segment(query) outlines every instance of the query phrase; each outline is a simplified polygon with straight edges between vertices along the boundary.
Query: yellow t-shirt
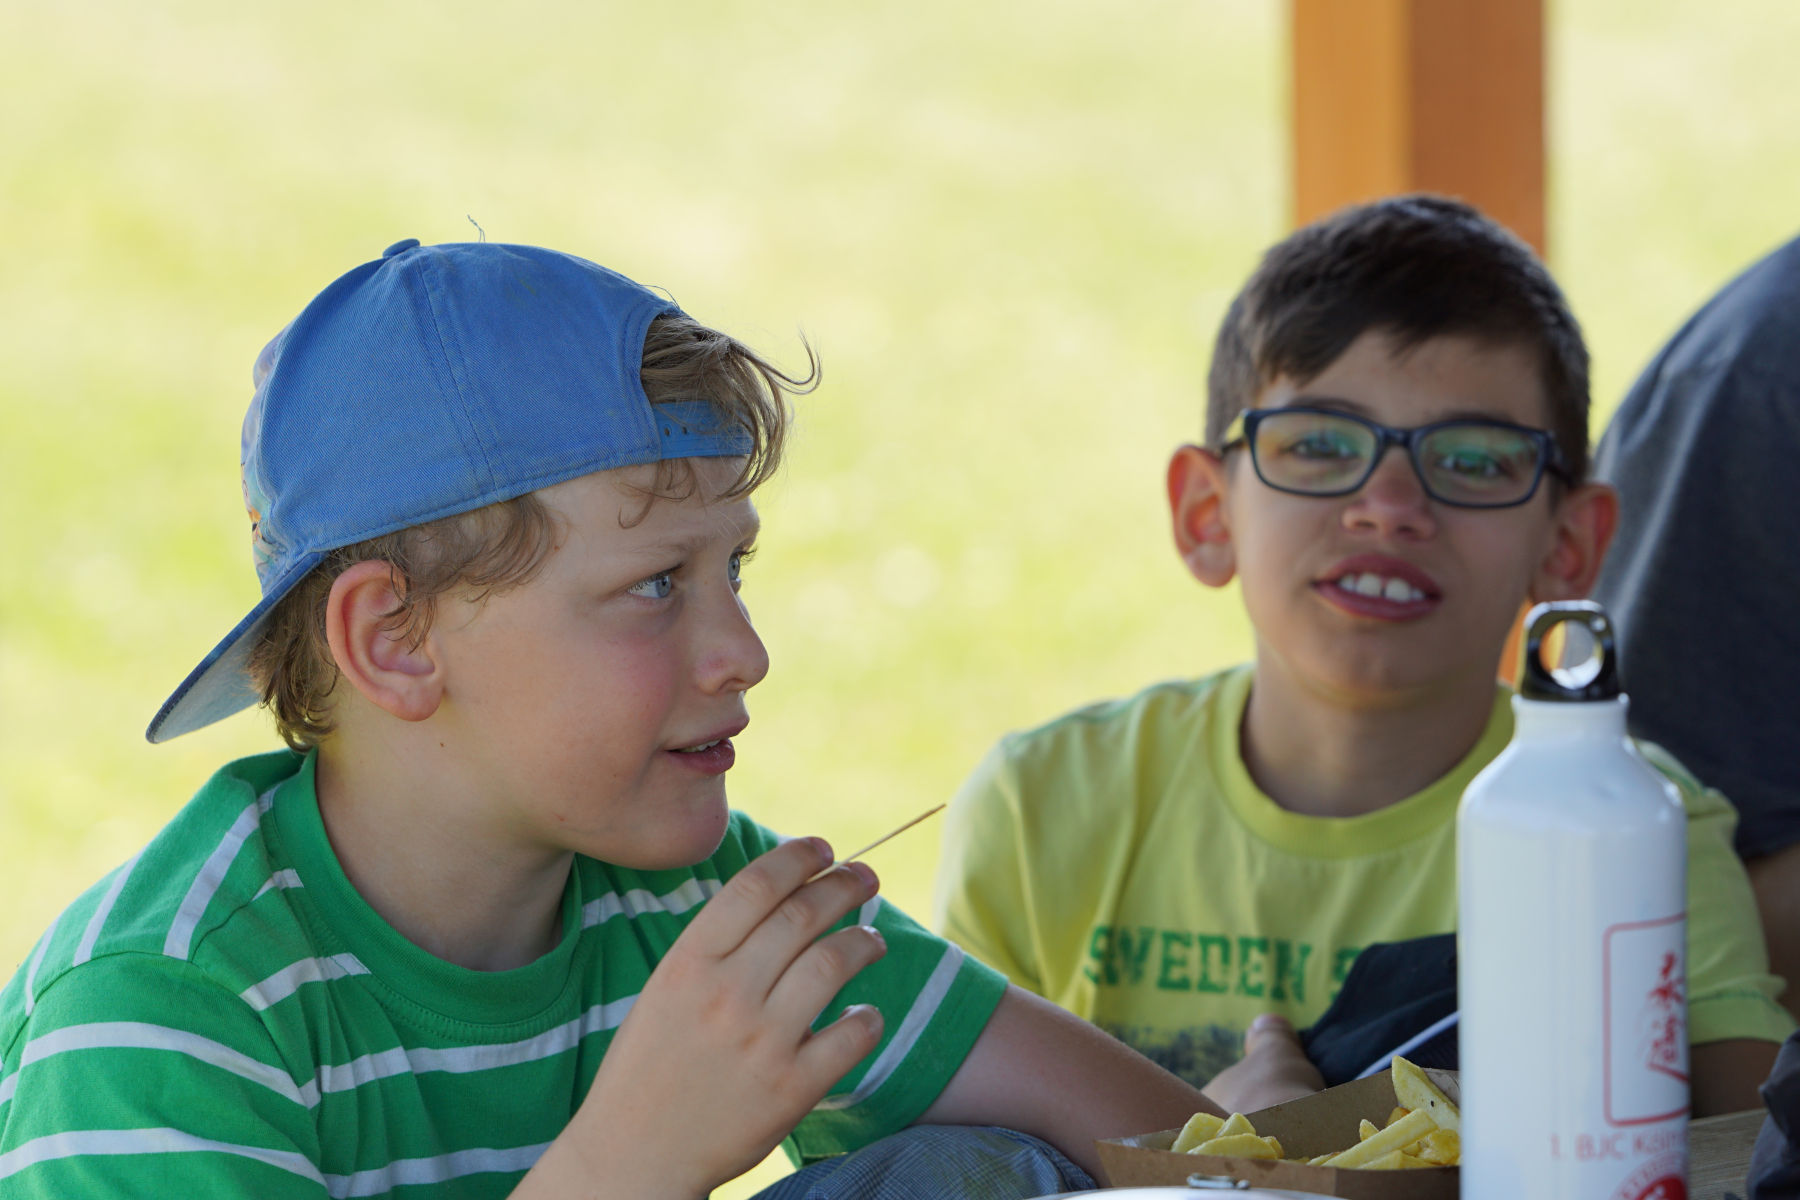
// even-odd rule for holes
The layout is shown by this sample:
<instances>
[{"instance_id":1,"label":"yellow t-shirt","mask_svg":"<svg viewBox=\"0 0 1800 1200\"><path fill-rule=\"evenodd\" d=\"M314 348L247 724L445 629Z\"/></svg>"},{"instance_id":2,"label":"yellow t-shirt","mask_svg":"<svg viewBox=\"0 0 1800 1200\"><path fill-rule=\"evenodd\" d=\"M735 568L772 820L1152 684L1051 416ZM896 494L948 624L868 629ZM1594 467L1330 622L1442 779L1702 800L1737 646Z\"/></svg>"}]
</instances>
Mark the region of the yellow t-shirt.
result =
<instances>
[{"instance_id":1,"label":"yellow t-shirt","mask_svg":"<svg viewBox=\"0 0 1800 1200\"><path fill-rule=\"evenodd\" d=\"M1488 727L1467 757L1431 787L1376 812L1353 818L1315 818L1285 811L1256 787L1242 761L1238 733L1253 674L1248 665L1203 679L1157 685L1131 698L1085 707L1036 730L1007 736L986 758L949 807L934 906L935 928L1021 985L1093 1022L1198 1086L1238 1058L1247 1024L1260 1012L1281 1012L1302 1029L1322 1016L1361 948L1455 929L1455 814L1462 791L1511 739L1510 693L1498 687ZM1690 1040L1696 1044L1736 1037L1783 1041L1794 1024L1775 999L1783 984L1770 973L1753 895L1731 843L1736 812L1657 747L1639 743L1647 758L1679 787L1688 815Z\"/></svg>"}]
</instances>

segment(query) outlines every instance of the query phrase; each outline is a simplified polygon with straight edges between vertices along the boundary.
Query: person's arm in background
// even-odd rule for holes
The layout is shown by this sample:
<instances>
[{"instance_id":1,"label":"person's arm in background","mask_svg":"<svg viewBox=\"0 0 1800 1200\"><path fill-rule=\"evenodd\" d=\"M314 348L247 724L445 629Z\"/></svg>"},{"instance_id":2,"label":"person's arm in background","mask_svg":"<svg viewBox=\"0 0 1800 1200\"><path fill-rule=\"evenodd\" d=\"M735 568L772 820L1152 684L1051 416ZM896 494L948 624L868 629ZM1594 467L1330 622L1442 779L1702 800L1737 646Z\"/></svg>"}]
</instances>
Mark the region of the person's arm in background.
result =
<instances>
[{"instance_id":1,"label":"person's arm in background","mask_svg":"<svg viewBox=\"0 0 1800 1200\"><path fill-rule=\"evenodd\" d=\"M1650 743L1638 743L1646 758L1676 784L1687 813L1688 870L1687 973L1692 1115L1699 1117L1762 1107L1758 1091L1772 1067L1781 1042L1795 1029L1794 1020L1776 1000L1782 985L1769 971L1759 915L1749 881L1732 843L1737 813L1719 792L1703 787L1669 753Z\"/></svg>"},{"instance_id":2,"label":"person's arm in background","mask_svg":"<svg viewBox=\"0 0 1800 1200\"><path fill-rule=\"evenodd\" d=\"M1691 1116L1698 1118L1755 1109L1763 1107L1758 1088L1769 1076L1779 1050L1778 1043L1749 1039L1729 1039L1690 1047L1690 1092Z\"/></svg>"},{"instance_id":3,"label":"person's arm in background","mask_svg":"<svg viewBox=\"0 0 1800 1200\"><path fill-rule=\"evenodd\" d=\"M1746 860L1745 864L1762 918L1772 972L1788 984L1781 1001L1791 1014L1800 1015L1800 840L1781 849Z\"/></svg>"}]
</instances>

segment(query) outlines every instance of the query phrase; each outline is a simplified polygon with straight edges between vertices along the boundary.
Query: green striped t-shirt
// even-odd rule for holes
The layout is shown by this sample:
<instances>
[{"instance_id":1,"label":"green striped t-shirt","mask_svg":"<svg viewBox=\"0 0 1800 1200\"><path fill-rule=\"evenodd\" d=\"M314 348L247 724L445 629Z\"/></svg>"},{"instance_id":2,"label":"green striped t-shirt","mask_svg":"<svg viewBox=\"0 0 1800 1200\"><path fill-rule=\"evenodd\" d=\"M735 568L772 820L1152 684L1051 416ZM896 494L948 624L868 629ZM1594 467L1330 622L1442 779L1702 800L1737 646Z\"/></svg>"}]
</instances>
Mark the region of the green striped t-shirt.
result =
<instances>
[{"instance_id":1,"label":"green striped t-shirt","mask_svg":"<svg viewBox=\"0 0 1800 1200\"><path fill-rule=\"evenodd\" d=\"M0 1194L12 1200L110 1196L292 1198L394 1196L423 1200L506 1196L580 1106L613 1034L662 956L720 883L779 840L737 813L715 855L690 869L638 872L577 856L563 902L563 937L555 950L518 970L479 973L430 956L394 932L354 891L330 849L315 800L311 759L280 751L223 768L139 855L96 885L56 919L0 996ZM792 1133L786 1149L801 1162L855 1148L915 1121L954 1074L997 1003L1005 981L876 898L845 920L877 926L890 950L835 997L822 1022L852 1003L875 1003L886 1017L883 1040Z\"/></svg>"}]
</instances>

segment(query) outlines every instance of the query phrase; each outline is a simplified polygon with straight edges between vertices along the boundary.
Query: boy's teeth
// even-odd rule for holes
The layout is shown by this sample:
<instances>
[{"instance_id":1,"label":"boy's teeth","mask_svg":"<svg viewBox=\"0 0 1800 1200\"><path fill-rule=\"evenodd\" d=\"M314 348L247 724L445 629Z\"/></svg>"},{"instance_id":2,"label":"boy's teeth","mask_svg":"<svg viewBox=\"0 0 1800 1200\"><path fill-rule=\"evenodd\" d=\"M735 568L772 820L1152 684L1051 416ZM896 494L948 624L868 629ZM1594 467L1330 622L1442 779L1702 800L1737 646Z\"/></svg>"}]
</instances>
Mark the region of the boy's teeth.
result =
<instances>
[{"instance_id":1,"label":"boy's teeth","mask_svg":"<svg viewBox=\"0 0 1800 1200\"><path fill-rule=\"evenodd\" d=\"M1393 602L1418 602L1425 598L1423 591L1398 578L1384 579L1372 573L1346 575L1339 583L1341 588L1369 597L1381 597Z\"/></svg>"},{"instance_id":2,"label":"boy's teeth","mask_svg":"<svg viewBox=\"0 0 1800 1200\"><path fill-rule=\"evenodd\" d=\"M681 749L676 752L680 753L698 753L709 749L719 744L724 739L717 739L698 745Z\"/></svg>"}]
</instances>

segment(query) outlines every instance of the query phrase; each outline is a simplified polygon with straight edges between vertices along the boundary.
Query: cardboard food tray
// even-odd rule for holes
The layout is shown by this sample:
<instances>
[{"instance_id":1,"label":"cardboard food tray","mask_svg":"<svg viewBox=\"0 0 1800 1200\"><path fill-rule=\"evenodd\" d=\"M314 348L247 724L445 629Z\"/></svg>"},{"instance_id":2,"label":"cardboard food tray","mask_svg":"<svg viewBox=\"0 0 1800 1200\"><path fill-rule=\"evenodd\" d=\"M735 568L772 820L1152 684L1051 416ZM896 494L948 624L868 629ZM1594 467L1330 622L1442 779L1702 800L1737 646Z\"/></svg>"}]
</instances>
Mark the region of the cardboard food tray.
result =
<instances>
[{"instance_id":1,"label":"cardboard food tray","mask_svg":"<svg viewBox=\"0 0 1800 1200\"><path fill-rule=\"evenodd\" d=\"M1253 1186L1297 1190L1353 1200L1452 1200L1459 1195L1459 1168L1443 1167L1376 1171L1315 1166L1300 1162L1174 1153L1169 1149L1180 1130L1174 1129L1096 1143L1108 1184L1113 1187L1184 1185L1191 1174L1222 1176L1248 1181ZM1277 1136L1287 1157L1312 1157L1356 1145L1360 1120L1366 1118L1383 1127L1397 1102L1388 1071L1248 1115L1258 1134ZM1425 1072L1455 1104L1461 1101L1456 1072L1428 1068Z\"/></svg>"}]
</instances>

